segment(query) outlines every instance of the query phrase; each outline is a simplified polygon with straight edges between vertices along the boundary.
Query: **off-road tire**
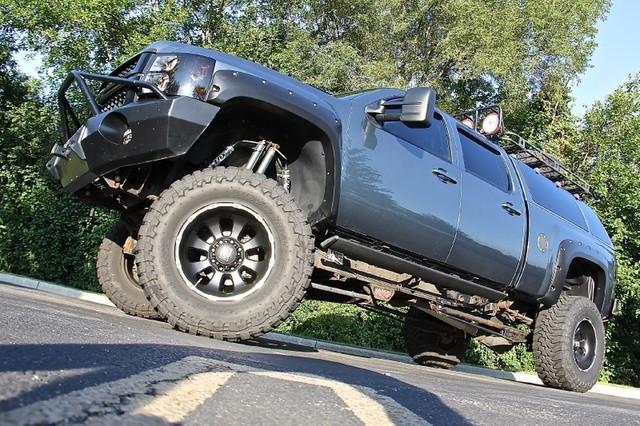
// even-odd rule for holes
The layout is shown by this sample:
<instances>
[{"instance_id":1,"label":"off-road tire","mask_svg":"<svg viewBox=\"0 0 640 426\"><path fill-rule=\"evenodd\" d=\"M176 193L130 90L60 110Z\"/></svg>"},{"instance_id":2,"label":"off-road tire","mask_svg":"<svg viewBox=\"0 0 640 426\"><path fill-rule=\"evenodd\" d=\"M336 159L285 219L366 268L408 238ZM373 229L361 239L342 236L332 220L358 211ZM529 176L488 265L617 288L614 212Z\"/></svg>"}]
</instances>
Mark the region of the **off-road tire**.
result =
<instances>
[{"instance_id":1,"label":"off-road tire","mask_svg":"<svg viewBox=\"0 0 640 426\"><path fill-rule=\"evenodd\" d=\"M417 364L440 369L450 369L462 362L470 340L470 336L465 336L465 333L446 324L427 314L419 309L411 307L406 315L404 326L404 332L407 352Z\"/></svg>"},{"instance_id":2,"label":"off-road tire","mask_svg":"<svg viewBox=\"0 0 640 426\"><path fill-rule=\"evenodd\" d=\"M594 303L586 297L562 295L554 306L540 312L536 320L533 335L533 342L534 364L538 375L546 386L578 392L586 392L597 382L603 362L606 342L603 323L600 313ZM579 324L586 320L590 321L595 331L596 342L593 363L586 371L579 368L574 355L574 333Z\"/></svg>"},{"instance_id":3,"label":"off-road tire","mask_svg":"<svg viewBox=\"0 0 640 426\"><path fill-rule=\"evenodd\" d=\"M195 172L175 182L159 196L143 219L136 251L136 258L141 284L148 299L157 311L173 326L181 331L232 341L251 339L269 331L286 319L296 308L302 299L309 284L313 260L313 237L305 216L287 191L273 180L244 169L219 167ZM228 301L210 300L190 288L180 273L174 252L179 229L193 213L216 203L238 203L258 213L271 230L275 240L276 261L261 287L240 300Z\"/></svg>"},{"instance_id":4,"label":"off-road tire","mask_svg":"<svg viewBox=\"0 0 640 426\"><path fill-rule=\"evenodd\" d=\"M104 238L97 255L97 277L103 292L119 309L128 314L140 317L154 319L160 319L159 315L153 308L146 298L133 269L133 255L124 253L125 244L131 236L131 232L123 221L118 221L110 230Z\"/></svg>"}]
</instances>

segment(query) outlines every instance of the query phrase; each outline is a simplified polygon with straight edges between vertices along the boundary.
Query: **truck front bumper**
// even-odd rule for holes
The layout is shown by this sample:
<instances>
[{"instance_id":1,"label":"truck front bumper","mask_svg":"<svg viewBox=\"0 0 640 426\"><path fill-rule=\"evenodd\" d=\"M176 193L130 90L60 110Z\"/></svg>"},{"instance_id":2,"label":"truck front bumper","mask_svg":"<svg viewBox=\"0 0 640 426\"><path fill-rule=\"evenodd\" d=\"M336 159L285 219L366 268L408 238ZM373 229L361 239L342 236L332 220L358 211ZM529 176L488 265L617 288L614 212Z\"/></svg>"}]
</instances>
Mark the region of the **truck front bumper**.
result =
<instances>
[{"instance_id":1,"label":"truck front bumper","mask_svg":"<svg viewBox=\"0 0 640 426\"><path fill-rule=\"evenodd\" d=\"M69 107L64 94L74 78L81 88L87 86L83 78L92 75L74 72L65 83L59 94L63 131L68 138L64 145L55 144L51 152L51 157L46 166L51 175L60 182L66 191L75 192L105 174L123 167L156 161L179 156L185 154L198 139L209 125L219 110L216 106L188 97L168 97L159 95L155 98L135 101L102 113L88 90L80 90L89 103L92 116L72 135L68 137L67 113ZM135 85L147 86L131 80L117 79L119 82L123 80ZM99 76L110 79L114 77Z\"/></svg>"}]
</instances>

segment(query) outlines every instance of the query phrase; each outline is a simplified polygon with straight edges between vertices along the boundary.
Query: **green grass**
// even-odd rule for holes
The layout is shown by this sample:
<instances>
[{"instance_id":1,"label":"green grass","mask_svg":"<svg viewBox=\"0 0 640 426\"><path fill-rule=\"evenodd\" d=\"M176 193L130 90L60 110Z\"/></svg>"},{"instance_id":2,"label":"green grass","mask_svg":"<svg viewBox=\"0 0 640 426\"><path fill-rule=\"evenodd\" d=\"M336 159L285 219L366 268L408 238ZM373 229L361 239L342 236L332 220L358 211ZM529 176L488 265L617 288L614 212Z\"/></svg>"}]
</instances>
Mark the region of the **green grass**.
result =
<instances>
[{"instance_id":1,"label":"green grass","mask_svg":"<svg viewBox=\"0 0 640 426\"><path fill-rule=\"evenodd\" d=\"M375 349L398 352L406 352L401 323L382 315L362 309L356 306L309 300L305 300L289 319L278 327L277 331L282 333L324 340ZM478 342L472 341L465 358L466 362L471 364L510 371L533 371L533 358L531 353L526 351L525 345L518 345L504 354L497 354Z\"/></svg>"}]
</instances>

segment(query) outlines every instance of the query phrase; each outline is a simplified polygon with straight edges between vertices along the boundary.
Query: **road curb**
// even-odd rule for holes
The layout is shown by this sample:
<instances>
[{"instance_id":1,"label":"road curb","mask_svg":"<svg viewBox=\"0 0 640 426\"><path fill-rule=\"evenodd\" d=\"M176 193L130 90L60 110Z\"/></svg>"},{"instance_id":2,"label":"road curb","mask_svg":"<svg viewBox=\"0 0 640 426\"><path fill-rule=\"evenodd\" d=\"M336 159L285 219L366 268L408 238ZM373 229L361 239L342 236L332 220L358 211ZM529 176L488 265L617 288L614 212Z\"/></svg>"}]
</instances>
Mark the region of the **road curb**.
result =
<instances>
[{"instance_id":1,"label":"road curb","mask_svg":"<svg viewBox=\"0 0 640 426\"><path fill-rule=\"evenodd\" d=\"M339 344L331 342L309 338L283 334L276 332L269 332L259 338L287 344L291 344L305 347L315 349L369 358L385 359L409 364L413 364L412 358L405 354L385 351L376 350L360 347L343 344Z\"/></svg>"},{"instance_id":2,"label":"road curb","mask_svg":"<svg viewBox=\"0 0 640 426\"><path fill-rule=\"evenodd\" d=\"M405 354L377 350L335 343L309 338L283 334L275 332L270 332L260 337L263 339L315 349L369 358L389 360L409 364L413 363L412 358ZM0 271L0 284L4 284L31 289L114 307L115 305L103 294L80 290L49 282ZM523 372L510 372L485 368L466 364L457 365L453 370L464 373L524 383L542 385L537 375ZM640 399L640 388L633 388L624 386L603 384L598 383L588 392L623 398Z\"/></svg>"},{"instance_id":3,"label":"road curb","mask_svg":"<svg viewBox=\"0 0 640 426\"><path fill-rule=\"evenodd\" d=\"M104 305L116 307L105 295L93 292L80 290L45 281L3 272L0 272L0 283L36 290L44 291L50 293L91 302Z\"/></svg>"}]
</instances>

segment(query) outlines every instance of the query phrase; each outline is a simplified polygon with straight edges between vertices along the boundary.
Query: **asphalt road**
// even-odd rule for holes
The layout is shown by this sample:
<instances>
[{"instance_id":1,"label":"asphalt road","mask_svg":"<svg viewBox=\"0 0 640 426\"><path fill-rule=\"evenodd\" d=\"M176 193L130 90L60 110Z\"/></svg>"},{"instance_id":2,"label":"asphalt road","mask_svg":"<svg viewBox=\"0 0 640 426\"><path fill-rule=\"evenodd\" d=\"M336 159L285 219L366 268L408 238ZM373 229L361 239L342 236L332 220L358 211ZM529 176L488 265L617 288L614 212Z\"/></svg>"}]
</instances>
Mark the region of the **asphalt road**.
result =
<instances>
[{"instance_id":1,"label":"asphalt road","mask_svg":"<svg viewBox=\"0 0 640 426\"><path fill-rule=\"evenodd\" d=\"M164 323L128 317L113 308L0 284L0 424L48 424L71 423L106 424L267 424L290 425L341 424L385 424L590 425L640 425L640 401L593 394L579 394L454 372L446 372L390 361L370 359L307 349L259 339L247 344L233 344L185 334L172 330Z\"/></svg>"}]
</instances>

